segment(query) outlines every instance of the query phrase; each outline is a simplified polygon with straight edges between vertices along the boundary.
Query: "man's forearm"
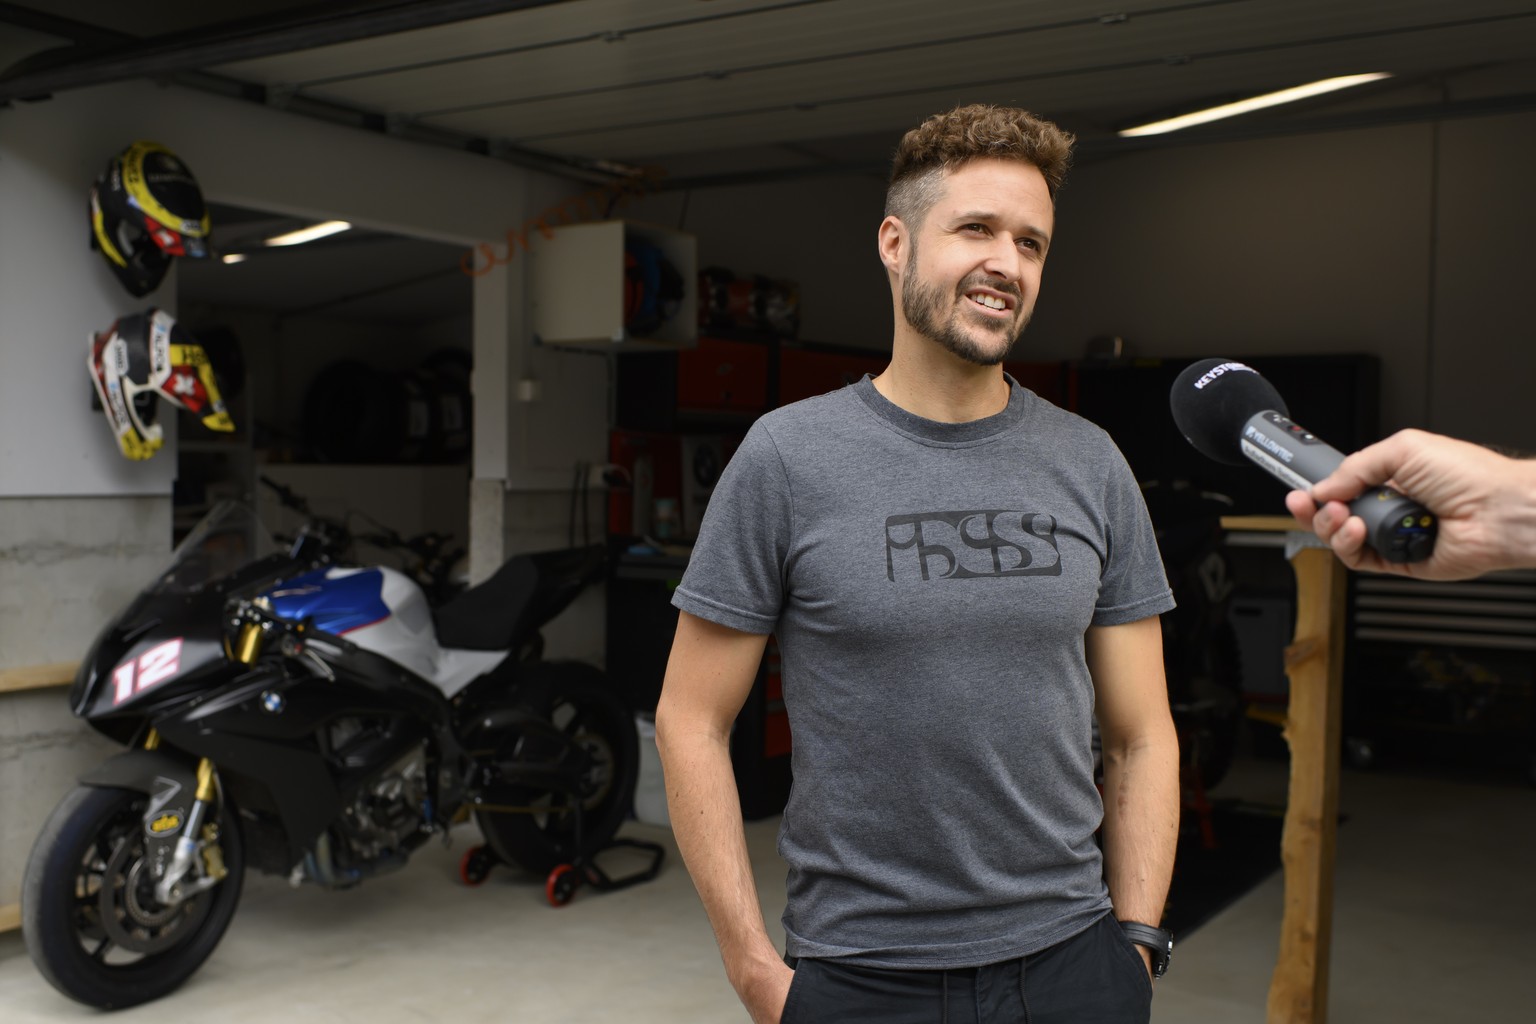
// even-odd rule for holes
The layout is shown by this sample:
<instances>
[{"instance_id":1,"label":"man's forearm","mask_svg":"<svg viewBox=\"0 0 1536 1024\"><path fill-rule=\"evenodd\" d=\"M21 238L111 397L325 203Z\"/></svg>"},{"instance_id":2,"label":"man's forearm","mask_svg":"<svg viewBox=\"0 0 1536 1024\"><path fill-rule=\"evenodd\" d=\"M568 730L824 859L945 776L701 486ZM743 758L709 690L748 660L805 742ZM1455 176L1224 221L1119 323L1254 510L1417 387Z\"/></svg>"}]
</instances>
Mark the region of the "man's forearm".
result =
<instances>
[{"instance_id":1,"label":"man's forearm","mask_svg":"<svg viewBox=\"0 0 1536 1024\"><path fill-rule=\"evenodd\" d=\"M1170 725L1118 752L1105 752L1105 804L1103 828L1106 880L1117 919L1159 924L1172 874L1178 832L1180 805L1177 737Z\"/></svg>"},{"instance_id":2,"label":"man's forearm","mask_svg":"<svg viewBox=\"0 0 1536 1024\"><path fill-rule=\"evenodd\" d=\"M765 963L784 967L768 937L747 852L738 797L726 738L690 731L677 735L657 729L667 786L669 816L680 852L697 889L716 936L729 978L740 993L750 984L754 969Z\"/></svg>"}]
</instances>

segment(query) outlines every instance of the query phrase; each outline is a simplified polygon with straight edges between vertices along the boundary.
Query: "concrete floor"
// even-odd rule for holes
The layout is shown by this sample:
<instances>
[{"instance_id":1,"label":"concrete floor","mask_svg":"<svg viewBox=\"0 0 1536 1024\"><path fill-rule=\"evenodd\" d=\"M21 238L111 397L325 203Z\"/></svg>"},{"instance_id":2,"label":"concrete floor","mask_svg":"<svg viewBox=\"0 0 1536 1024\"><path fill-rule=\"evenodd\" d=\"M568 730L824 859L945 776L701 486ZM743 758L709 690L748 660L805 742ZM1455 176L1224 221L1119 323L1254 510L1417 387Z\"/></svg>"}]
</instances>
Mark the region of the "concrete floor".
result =
<instances>
[{"instance_id":1,"label":"concrete floor","mask_svg":"<svg viewBox=\"0 0 1536 1024\"><path fill-rule=\"evenodd\" d=\"M680 863L673 855L659 880L609 895L583 890L566 909L546 906L541 885L502 868L479 890L455 881L457 860L476 835L465 826L451 849L429 845L405 870L344 894L290 889L280 880L252 875L234 924L208 963L182 990L157 1003L113 1015L113 1021L196 1021L390 1024L409 1021L502 1022L744 1022L747 1018L723 977L709 927ZM1345 773L1340 802L1349 819L1339 832L1330 1021L1334 1024L1536 1020L1536 869L1536 791L1511 780L1451 781L1383 773ZM1155 1024L1263 1022L1265 996L1276 953L1283 887L1277 873L1179 944L1173 968L1156 989ZM35 973L17 932L0 935L0 1016L8 1024L101 1019L58 994ZM747 825L763 901L776 942L783 867L773 852L776 820ZM1244 762L1216 794L1277 803L1283 801L1286 769L1277 761ZM626 833L669 843L668 830L632 824Z\"/></svg>"}]
</instances>

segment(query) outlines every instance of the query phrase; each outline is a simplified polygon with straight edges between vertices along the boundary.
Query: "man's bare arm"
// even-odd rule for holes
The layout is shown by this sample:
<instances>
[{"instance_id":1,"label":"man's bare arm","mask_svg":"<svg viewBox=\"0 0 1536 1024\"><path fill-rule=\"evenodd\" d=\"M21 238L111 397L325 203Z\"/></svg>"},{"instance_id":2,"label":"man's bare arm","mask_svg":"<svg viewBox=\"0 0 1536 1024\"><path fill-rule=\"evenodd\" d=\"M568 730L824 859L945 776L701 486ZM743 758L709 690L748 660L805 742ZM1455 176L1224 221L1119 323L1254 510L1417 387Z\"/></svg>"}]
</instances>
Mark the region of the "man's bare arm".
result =
<instances>
[{"instance_id":1,"label":"man's bare arm","mask_svg":"<svg viewBox=\"0 0 1536 1024\"><path fill-rule=\"evenodd\" d=\"M1090 628L1086 637L1086 653L1097 696L1097 711L1104 750L1104 848L1106 879L1117 919L1159 925L1172 874L1180 810L1178 741L1170 710L1164 672L1159 618L1152 617L1123 625ZM1150 953L1141 951L1150 965Z\"/></svg>"},{"instance_id":2,"label":"man's bare arm","mask_svg":"<svg viewBox=\"0 0 1536 1024\"><path fill-rule=\"evenodd\" d=\"M681 611L657 713L657 740L666 779L669 815L677 843L713 927L730 981L757 1024L778 1024L793 974L769 941L748 856L729 750L731 726L750 692L768 637L729 629Z\"/></svg>"}]
</instances>

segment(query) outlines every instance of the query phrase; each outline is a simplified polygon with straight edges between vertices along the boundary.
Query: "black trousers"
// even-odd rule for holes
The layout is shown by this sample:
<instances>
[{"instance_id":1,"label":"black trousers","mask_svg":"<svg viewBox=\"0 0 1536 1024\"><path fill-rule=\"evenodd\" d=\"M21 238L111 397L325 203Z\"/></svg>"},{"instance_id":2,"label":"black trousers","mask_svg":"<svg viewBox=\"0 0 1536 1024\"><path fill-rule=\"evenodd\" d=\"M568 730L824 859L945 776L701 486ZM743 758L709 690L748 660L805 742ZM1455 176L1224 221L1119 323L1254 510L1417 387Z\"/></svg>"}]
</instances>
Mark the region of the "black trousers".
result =
<instances>
[{"instance_id":1,"label":"black trousers","mask_svg":"<svg viewBox=\"0 0 1536 1024\"><path fill-rule=\"evenodd\" d=\"M980 967L942 971L873 968L842 964L835 960L804 958L789 961L796 971L780 1024L1111 1024L1148 1024L1153 987L1139 950L1126 939L1112 915L1106 915L1088 929L1052 947L1023 958Z\"/></svg>"}]
</instances>

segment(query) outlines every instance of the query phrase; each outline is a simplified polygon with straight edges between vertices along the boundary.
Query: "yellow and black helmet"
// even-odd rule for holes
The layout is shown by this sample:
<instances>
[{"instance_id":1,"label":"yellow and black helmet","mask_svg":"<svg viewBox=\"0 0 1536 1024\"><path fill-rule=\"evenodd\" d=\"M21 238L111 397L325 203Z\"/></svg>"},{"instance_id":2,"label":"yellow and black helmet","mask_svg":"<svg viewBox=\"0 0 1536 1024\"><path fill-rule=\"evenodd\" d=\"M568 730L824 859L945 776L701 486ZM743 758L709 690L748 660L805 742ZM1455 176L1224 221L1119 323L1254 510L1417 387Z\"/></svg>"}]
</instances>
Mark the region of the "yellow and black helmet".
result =
<instances>
[{"instance_id":1,"label":"yellow and black helmet","mask_svg":"<svg viewBox=\"0 0 1536 1024\"><path fill-rule=\"evenodd\" d=\"M211 222L199 185L181 159L161 144L140 140L113 157L90 191L90 212L93 247L99 250L127 290L136 297L146 295L160 284L174 256L199 258L207 256Z\"/></svg>"}]
</instances>

